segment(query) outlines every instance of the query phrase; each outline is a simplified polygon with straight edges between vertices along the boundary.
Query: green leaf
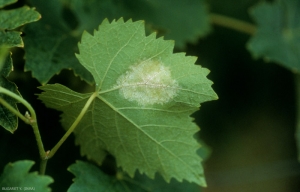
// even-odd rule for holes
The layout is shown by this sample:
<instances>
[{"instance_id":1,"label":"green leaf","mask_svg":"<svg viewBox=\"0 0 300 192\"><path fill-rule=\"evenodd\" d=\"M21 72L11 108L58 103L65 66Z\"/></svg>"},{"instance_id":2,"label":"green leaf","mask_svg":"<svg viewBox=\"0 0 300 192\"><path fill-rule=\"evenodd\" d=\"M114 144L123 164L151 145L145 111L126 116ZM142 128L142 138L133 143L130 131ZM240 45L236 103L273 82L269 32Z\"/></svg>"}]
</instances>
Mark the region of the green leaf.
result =
<instances>
[{"instance_id":1,"label":"green leaf","mask_svg":"<svg viewBox=\"0 0 300 192\"><path fill-rule=\"evenodd\" d=\"M39 13L32 9L26 6L24 6L19 8L10 10L0 10L0 47L10 48L11 47L23 47L23 42L20 36L21 32L15 31L11 31L11 30L30 22L37 21L41 17ZM4 62L0 64L1 68L0 67L1 72L0 77L0 86L5 88L19 95L20 95L15 84L9 81L7 78L13 69L11 56L10 54L5 57L5 59L1 58L0 60ZM0 125L12 133L17 129L18 124L18 120L17 116L1 105L0 106L0 114L1 118L0 121ZM16 101L6 95L0 94L0 97L17 110ZM4 2L0 0L0 8L15 2L14 0L8 0Z\"/></svg>"},{"instance_id":2,"label":"green leaf","mask_svg":"<svg viewBox=\"0 0 300 192\"><path fill-rule=\"evenodd\" d=\"M166 39L173 39L176 43L176 47L184 48L187 42L194 43L199 39L197 38L207 35L210 31L210 25L207 6L204 0L163 0L165 1L157 0L142 0L139 4L136 2L132 3L132 9L135 10L135 17L133 16L132 18L145 20L146 24L150 24L150 27L158 31L162 32Z\"/></svg>"},{"instance_id":3,"label":"green leaf","mask_svg":"<svg viewBox=\"0 0 300 192\"><path fill-rule=\"evenodd\" d=\"M65 6L69 7L74 13L76 17L74 17L78 19L78 25L76 28L76 34L81 35L83 31L93 32L94 29L98 27L99 23L100 23L106 18L113 20L111 19L122 17L126 17L130 18L129 15L131 16L130 12L126 5L130 2L128 1L122 1L100 0L102 1L95 0L91 0L87 1L83 0L64 0L65 2Z\"/></svg>"},{"instance_id":4,"label":"green leaf","mask_svg":"<svg viewBox=\"0 0 300 192\"><path fill-rule=\"evenodd\" d=\"M106 19L99 27L99 31L95 31L93 36L85 32L79 45L80 52L77 56L80 62L94 77L96 84L95 91L98 95L91 104L87 112L75 130L76 143L81 145L81 153L101 164L107 151L116 157L117 163L132 177L136 169L152 178L158 171L168 183L172 176L179 181L183 179L205 186L205 181L203 175L203 169L200 163L202 159L195 153L200 146L192 136L200 129L192 121L191 114L197 110L202 102L217 99L217 96L211 88L212 82L206 78L209 71L194 64L196 57L188 57L183 53L173 54L174 41L166 41L161 38L156 39L155 34L146 37L143 21L134 22L130 20L126 23L122 19L109 23ZM39 97L49 107L63 111L62 120L63 125L67 130L74 121L89 98L94 93L86 94L77 93L61 85L47 85L40 88L44 91Z\"/></svg>"},{"instance_id":5,"label":"green leaf","mask_svg":"<svg viewBox=\"0 0 300 192\"><path fill-rule=\"evenodd\" d=\"M99 168L94 165L82 161L78 161L67 169L76 176L73 183L68 190L68 192L76 192L87 191L91 192L95 191L99 192L103 191L108 192L128 192L132 191L137 192L180 192L184 191L193 192L199 192L200 190L199 186L185 182L181 183L172 180L171 183L167 183L159 176L152 180L143 175L137 174L134 179L129 178L121 173L119 173L115 176L109 176L102 172Z\"/></svg>"},{"instance_id":6,"label":"green leaf","mask_svg":"<svg viewBox=\"0 0 300 192\"><path fill-rule=\"evenodd\" d=\"M2 45L8 47L22 47L24 46L21 36L20 37L21 32L13 31L1 31L0 29L0 45Z\"/></svg>"},{"instance_id":7,"label":"green leaf","mask_svg":"<svg viewBox=\"0 0 300 192\"><path fill-rule=\"evenodd\" d=\"M31 8L27 6L25 6L11 10L1 10L0 13L0 23L1 29L7 29L9 30L14 29L27 23L33 22L39 20L41 17L39 13L34 10L34 8Z\"/></svg>"},{"instance_id":8,"label":"green leaf","mask_svg":"<svg viewBox=\"0 0 300 192\"><path fill-rule=\"evenodd\" d=\"M76 161L76 163L71 165L68 169L68 170L76 176L73 183L68 190L68 192L80 192L84 191L95 192L111 192L109 191L116 192L125 192L126 188L123 186L121 182L116 179L116 177L106 175L97 167L91 164L83 162L84 161Z\"/></svg>"},{"instance_id":9,"label":"green leaf","mask_svg":"<svg viewBox=\"0 0 300 192\"><path fill-rule=\"evenodd\" d=\"M84 80L89 83L93 83L93 79L79 63L74 57L74 52L77 52L77 43L81 35L84 30L92 32L104 18L112 19L121 17L140 19L145 19L149 29L159 31L168 38L176 40L176 46L183 48L186 42L195 42L199 37L207 34L210 29L206 6L203 0L175 1L168 0L162 1L147 1L143 0L129 1L91 0L87 1L81 0L53 0L49 1L31 0L32 3L43 16L40 22L30 25L25 28L26 35L25 42L25 54L26 59L25 68L28 71L32 71L33 76L42 84L47 83L53 75L58 73L63 69L73 69L76 75L78 75Z\"/></svg>"},{"instance_id":10,"label":"green leaf","mask_svg":"<svg viewBox=\"0 0 300 192\"><path fill-rule=\"evenodd\" d=\"M32 71L32 75L42 84L46 83L50 80L53 75L59 73L63 69L73 69L75 73L88 82L93 82L92 77L85 68L80 65L74 54L77 49L76 47L77 43L77 39L71 36L64 35L60 29L54 27L50 27L42 21L42 22L35 23L29 26L27 26L25 31L27 35L24 39L25 45L25 54L26 60L25 71Z\"/></svg>"},{"instance_id":11,"label":"green leaf","mask_svg":"<svg viewBox=\"0 0 300 192\"><path fill-rule=\"evenodd\" d=\"M23 47L23 42L20 36L21 32L13 31L9 31L11 30L21 26L25 24L39 20L41 18L40 14L33 9L34 8L29 8L28 6L24 6L22 7L10 10L0 10L0 46L13 47ZM0 4L0 8L15 2L14 0L11 0L7 1L1 1Z\"/></svg>"},{"instance_id":12,"label":"green leaf","mask_svg":"<svg viewBox=\"0 0 300 192\"><path fill-rule=\"evenodd\" d=\"M206 35L210 30L210 26L207 7L203 0L190 0L186 1L178 0L166 0L162 1L158 0L140 0L130 1L126 0L117 2L108 0L97 1L93 0L89 1L79 0L65 0L76 15L78 19L78 32L82 33L83 29L91 32L105 18L112 19L121 17L145 20L149 29L158 31L168 39L174 39L176 42L176 46L183 49L187 42L196 42L198 38Z\"/></svg>"},{"instance_id":13,"label":"green leaf","mask_svg":"<svg viewBox=\"0 0 300 192\"><path fill-rule=\"evenodd\" d=\"M5 88L19 95L20 95L15 84L7 79L9 75L13 68L11 56L11 54L10 54L5 57L3 67L0 72L0 86ZM0 125L4 128L12 133L17 129L18 125L18 120L17 116L2 105L0 103ZM6 95L2 94L0 94L0 98L2 98L17 110L17 101Z\"/></svg>"},{"instance_id":14,"label":"green leaf","mask_svg":"<svg viewBox=\"0 0 300 192\"><path fill-rule=\"evenodd\" d=\"M39 176L37 172L33 172L29 173L30 168L31 168L34 163L33 161L25 160L21 160L23 161L19 161L12 163L10 163L6 165L2 174L0 177L0 185L2 190L13 191L33 190L35 191L44 192L51 191L48 185L53 182L52 178L48 176L40 175Z\"/></svg>"},{"instance_id":15,"label":"green leaf","mask_svg":"<svg viewBox=\"0 0 300 192\"><path fill-rule=\"evenodd\" d=\"M9 50L3 46L1 47L0 48L0 73L6 61L7 55L9 54ZM5 72L4 73L5 75Z\"/></svg>"},{"instance_id":16,"label":"green leaf","mask_svg":"<svg viewBox=\"0 0 300 192\"><path fill-rule=\"evenodd\" d=\"M137 173L134 179L129 178L124 175L119 175L125 184L125 180L128 187L128 188L133 189L130 191L139 192L181 192L185 191L190 192L201 192L200 187L197 185L193 183L189 183L186 181L180 182L173 180L170 181L170 183L166 183L163 178L159 175L156 175L154 180L150 179L144 175Z\"/></svg>"},{"instance_id":17,"label":"green leaf","mask_svg":"<svg viewBox=\"0 0 300 192\"><path fill-rule=\"evenodd\" d=\"M79 26L76 30L71 29L68 24L77 18L71 18L66 21L63 17L64 4L62 4L67 1L54 0L48 1L31 0L32 4L36 7L43 16L43 18L37 23L26 26L25 30L26 34L24 41L26 45L25 50L25 55L26 59L25 68L26 71L32 71L32 75L42 84L47 83L53 75L58 73L63 69L73 69L75 74L80 76L84 80L89 83L93 83L93 78L89 72L79 63L74 54L79 51L78 50L77 44L83 31L89 29L94 29L104 18L104 16L98 20L92 19L90 18L98 18L88 14L90 21L98 21L94 27L94 22L87 22L82 24L83 28ZM97 12L99 12L100 6L83 6L83 8L91 9L97 8ZM69 2L71 4L67 6L75 6L81 3L82 1ZM101 2L100 0L95 2Z\"/></svg>"},{"instance_id":18,"label":"green leaf","mask_svg":"<svg viewBox=\"0 0 300 192\"><path fill-rule=\"evenodd\" d=\"M250 13L252 17L253 17L257 24L257 31L254 37L250 40L248 44L248 48L252 54L256 58L262 57L268 61L273 61L278 63L284 66L293 71L298 72L300 69L299 61L300 63L300 38L299 33L300 25L299 21L300 13L300 1L294 0L277 0L272 3L266 2L262 2L253 8Z\"/></svg>"},{"instance_id":19,"label":"green leaf","mask_svg":"<svg viewBox=\"0 0 300 192\"><path fill-rule=\"evenodd\" d=\"M7 5L9 5L13 3L17 2L17 0L0 0L0 8L2 8Z\"/></svg>"}]
</instances>

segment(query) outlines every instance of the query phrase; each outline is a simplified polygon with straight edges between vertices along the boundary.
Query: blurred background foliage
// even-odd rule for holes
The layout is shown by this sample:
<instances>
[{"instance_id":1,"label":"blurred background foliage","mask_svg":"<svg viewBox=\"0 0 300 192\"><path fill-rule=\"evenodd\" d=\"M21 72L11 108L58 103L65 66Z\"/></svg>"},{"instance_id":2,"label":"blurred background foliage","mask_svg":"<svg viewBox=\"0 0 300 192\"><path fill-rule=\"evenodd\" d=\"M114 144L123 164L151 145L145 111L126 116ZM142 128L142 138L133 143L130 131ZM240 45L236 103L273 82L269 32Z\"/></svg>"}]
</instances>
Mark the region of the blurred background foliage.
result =
<instances>
[{"instance_id":1,"label":"blurred background foliage","mask_svg":"<svg viewBox=\"0 0 300 192\"><path fill-rule=\"evenodd\" d=\"M268 191L277 192L291 192L300 190L300 165L297 159L297 152L295 138L296 116L296 108L294 74L288 70L274 63L261 60L254 60L246 48L246 44L251 36L223 27L212 25L211 32L194 43L187 43L185 48L176 48L177 52L185 52L189 55L199 56L197 63L211 71L208 77L214 82L213 88L219 97L218 101L209 102L202 105L200 110L193 115L197 124L202 128L198 135L211 149L211 156L204 162L204 166L208 187L200 190L207 192L222 192L226 191L235 192L264 192ZM30 72L24 72L24 50L20 48L13 48L14 71L10 76L10 80L16 83L22 96L32 104L37 113L40 130L46 150L52 148L65 132L58 121L60 113L54 110L48 109L37 99L36 93L41 93L37 87L41 84L32 77ZM0 168L4 167L5 164L22 159L30 159L35 161L39 158L34 136L30 127L19 121L19 129L13 134L0 128ZM79 148L74 145L74 138L72 135L63 145L54 158L49 161L46 173L56 180L51 186L53 191L66 191L72 182L73 175L65 169L77 160L85 160L79 153ZM252 23L253 22L249 15L249 8L261 1L255 0L246 0L242 1L230 0L207 0L209 12L221 14ZM63 70L60 74L53 77L48 83L61 83L77 91L84 92L89 90L91 86L82 81L69 70ZM25 1L19 1L14 7L29 3ZM26 111L23 107L19 105L20 111ZM33 169L38 171L38 162Z\"/></svg>"}]
</instances>

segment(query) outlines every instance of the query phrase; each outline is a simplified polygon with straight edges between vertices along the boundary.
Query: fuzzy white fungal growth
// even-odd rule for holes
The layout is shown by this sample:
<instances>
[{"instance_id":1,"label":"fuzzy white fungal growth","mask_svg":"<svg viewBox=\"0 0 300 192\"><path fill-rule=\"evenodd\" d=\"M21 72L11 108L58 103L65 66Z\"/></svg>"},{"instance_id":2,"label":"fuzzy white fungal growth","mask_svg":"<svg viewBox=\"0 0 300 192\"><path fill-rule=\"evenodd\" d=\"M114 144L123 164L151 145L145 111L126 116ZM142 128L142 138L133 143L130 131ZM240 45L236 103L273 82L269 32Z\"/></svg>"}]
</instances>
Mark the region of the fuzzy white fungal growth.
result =
<instances>
[{"instance_id":1,"label":"fuzzy white fungal growth","mask_svg":"<svg viewBox=\"0 0 300 192\"><path fill-rule=\"evenodd\" d=\"M134 101L143 106L157 104L164 104L168 102L176 96L179 86L176 80L172 79L171 73L168 67L164 66L162 62L153 60L147 60L135 65L131 66L128 71L117 79L117 84L115 87L120 87L119 93L126 99L130 101Z\"/></svg>"}]
</instances>

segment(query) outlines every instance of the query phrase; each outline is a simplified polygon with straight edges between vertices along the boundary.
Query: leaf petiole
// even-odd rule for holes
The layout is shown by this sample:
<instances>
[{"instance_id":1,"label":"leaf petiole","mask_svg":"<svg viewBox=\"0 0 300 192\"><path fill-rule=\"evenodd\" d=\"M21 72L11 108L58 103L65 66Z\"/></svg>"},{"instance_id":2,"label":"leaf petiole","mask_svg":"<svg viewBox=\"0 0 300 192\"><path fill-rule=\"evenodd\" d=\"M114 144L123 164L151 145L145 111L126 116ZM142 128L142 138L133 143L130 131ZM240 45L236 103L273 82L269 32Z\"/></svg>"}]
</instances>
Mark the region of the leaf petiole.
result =
<instances>
[{"instance_id":1,"label":"leaf petiole","mask_svg":"<svg viewBox=\"0 0 300 192\"><path fill-rule=\"evenodd\" d=\"M250 35L254 35L256 31L256 26L250 23L233 18L218 14L212 13L211 12L210 17L211 23L218 25L236 30Z\"/></svg>"},{"instance_id":2,"label":"leaf petiole","mask_svg":"<svg viewBox=\"0 0 300 192\"><path fill-rule=\"evenodd\" d=\"M99 92L94 92L90 97L86 103L77 117L71 126L65 134L60 140L52 149L49 153L48 152L46 158L48 159L52 157L68 137L74 130L81 120L87 111L89 107L95 98L97 97L98 93Z\"/></svg>"},{"instance_id":3,"label":"leaf petiole","mask_svg":"<svg viewBox=\"0 0 300 192\"><path fill-rule=\"evenodd\" d=\"M7 95L13 98L24 105L29 111L30 115L26 115L28 116L26 117L23 115L4 100L1 97L0 103L2 104L9 110L15 114L26 123L30 124L32 126L37 143L41 159L44 159L46 154L44 148L42 140L40 134L37 122L36 114L35 111L29 103L24 99L20 96L2 87L0 87L0 93L6 94Z\"/></svg>"}]
</instances>

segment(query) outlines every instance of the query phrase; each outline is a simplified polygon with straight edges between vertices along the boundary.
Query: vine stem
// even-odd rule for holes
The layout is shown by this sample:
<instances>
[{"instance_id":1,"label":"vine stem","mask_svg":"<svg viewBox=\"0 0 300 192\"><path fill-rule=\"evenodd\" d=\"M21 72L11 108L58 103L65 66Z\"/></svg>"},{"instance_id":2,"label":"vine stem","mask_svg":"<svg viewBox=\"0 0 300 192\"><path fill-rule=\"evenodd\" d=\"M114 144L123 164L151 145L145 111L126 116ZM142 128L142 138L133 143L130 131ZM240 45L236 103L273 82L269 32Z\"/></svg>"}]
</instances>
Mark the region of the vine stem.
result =
<instances>
[{"instance_id":1,"label":"vine stem","mask_svg":"<svg viewBox=\"0 0 300 192\"><path fill-rule=\"evenodd\" d=\"M94 92L90 97L82 109L80 113L75 120L71 126L65 134L60 140L52 149L51 151L47 152L46 160L52 157L57 151L64 142L74 130L83 117L87 111L89 107L95 98L97 97L98 93L99 92Z\"/></svg>"},{"instance_id":2,"label":"vine stem","mask_svg":"<svg viewBox=\"0 0 300 192\"><path fill-rule=\"evenodd\" d=\"M24 99L20 96L2 87L0 87L0 93L6 94L24 105L28 110L30 114L31 115L26 116L26 117L4 100L5 99L0 98L0 103L6 107L9 110L16 115L26 123L31 125L33 129L34 134L37 142L39 152L41 159L44 159L46 156L46 152L45 152L43 144L39 130L37 122L37 119L35 111L29 103Z\"/></svg>"},{"instance_id":3,"label":"vine stem","mask_svg":"<svg viewBox=\"0 0 300 192\"><path fill-rule=\"evenodd\" d=\"M213 13L211 13L210 16L211 23L218 25L236 30L250 35L254 35L256 31L256 26L250 23L246 22L236 19L222 15Z\"/></svg>"}]
</instances>

